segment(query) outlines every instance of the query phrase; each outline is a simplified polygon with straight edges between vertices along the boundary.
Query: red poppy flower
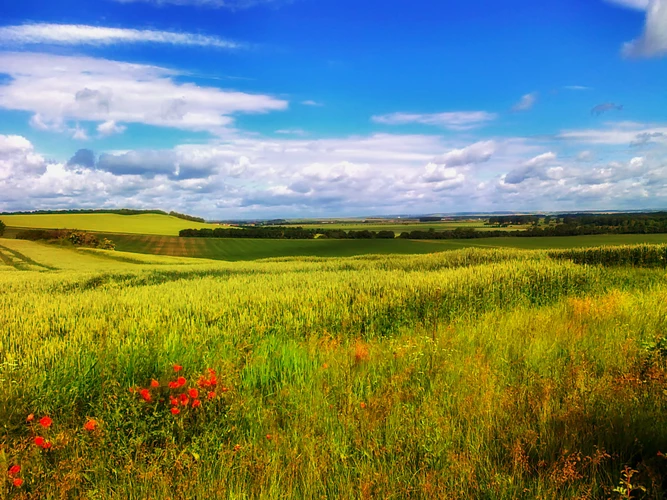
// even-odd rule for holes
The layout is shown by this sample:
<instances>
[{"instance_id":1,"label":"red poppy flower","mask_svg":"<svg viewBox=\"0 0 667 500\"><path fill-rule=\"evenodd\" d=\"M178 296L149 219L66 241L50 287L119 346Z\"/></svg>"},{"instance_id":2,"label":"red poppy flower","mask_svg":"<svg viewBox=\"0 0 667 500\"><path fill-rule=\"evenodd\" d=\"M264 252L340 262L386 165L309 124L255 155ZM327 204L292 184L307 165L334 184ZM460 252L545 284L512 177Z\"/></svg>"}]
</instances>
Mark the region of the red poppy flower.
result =
<instances>
[{"instance_id":1,"label":"red poppy flower","mask_svg":"<svg viewBox=\"0 0 667 500\"><path fill-rule=\"evenodd\" d=\"M179 387L178 384L178 382L173 381L168 383L168 387L171 389L174 389Z\"/></svg>"},{"instance_id":2,"label":"red poppy flower","mask_svg":"<svg viewBox=\"0 0 667 500\"><path fill-rule=\"evenodd\" d=\"M205 388L210 386L210 381L203 376L200 376L197 383L201 388Z\"/></svg>"},{"instance_id":3,"label":"red poppy flower","mask_svg":"<svg viewBox=\"0 0 667 500\"><path fill-rule=\"evenodd\" d=\"M98 425L96 420L92 419L89 419L84 425L84 429L88 431L94 431Z\"/></svg>"},{"instance_id":4,"label":"red poppy flower","mask_svg":"<svg viewBox=\"0 0 667 500\"><path fill-rule=\"evenodd\" d=\"M49 440L42 445L42 448L46 450L46 449L50 449L52 446L52 444Z\"/></svg>"},{"instance_id":5,"label":"red poppy flower","mask_svg":"<svg viewBox=\"0 0 667 500\"><path fill-rule=\"evenodd\" d=\"M361 401L360 406L363 409L367 408L366 407L366 403L362 402Z\"/></svg>"},{"instance_id":6,"label":"red poppy flower","mask_svg":"<svg viewBox=\"0 0 667 500\"><path fill-rule=\"evenodd\" d=\"M150 385L153 388L158 388L160 384L159 383L157 380L153 379L152 378Z\"/></svg>"},{"instance_id":7,"label":"red poppy flower","mask_svg":"<svg viewBox=\"0 0 667 500\"><path fill-rule=\"evenodd\" d=\"M213 369L210 368L208 369L207 370L209 374L214 376L216 375L216 371Z\"/></svg>"},{"instance_id":8,"label":"red poppy flower","mask_svg":"<svg viewBox=\"0 0 667 500\"><path fill-rule=\"evenodd\" d=\"M179 409L176 407L172 407L171 410L170 410L173 415L176 415L180 413L180 409Z\"/></svg>"},{"instance_id":9,"label":"red poppy flower","mask_svg":"<svg viewBox=\"0 0 667 500\"><path fill-rule=\"evenodd\" d=\"M199 392L197 389L193 388L192 388L188 390L188 395L191 397L189 398L195 399L199 396Z\"/></svg>"},{"instance_id":10,"label":"red poppy flower","mask_svg":"<svg viewBox=\"0 0 667 500\"><path fill-rule=\"evenodd\" d=\"M195 408L200 407L201 405L201 401L197 399L195 399L192 404L192 407Z\"/></svg>"},{"instance_id":11,"label":"red poppy flower","mask_svg":"<svg viewBox=\"0 0 667 500\"><path fill-rule=\"evenodd\" d=\"M215 375L212 375L209 380L209 384L212 386L216 386L217 384L217 379Z\"/></svg>"},{"instance_id":12,"label":"red poppy flower","mask_svg":"<svg viewBox=\"0 0 667 500\"><path fill-rule=\"evenodd\" d=\"M49 428L52 424L52 419L47 416L45 416L39 420L40 425L45 428Z\"/></svg>"},{"instance_id":13,"label":"red poppy flower","mask_svg":"<svg viewBox=\"0 0 667 500\"><path fill-rule=\"evenodd\" d=\"M224 386L222 388L222 392L225 393L229 391L229 388Z\"/></svg>"},{"instance_id":14,"label":"red poppy flower","mask_svg":"<svg viewBox=\"0 0 667 500\"><path fill-rule=\"evenodd\" d=\"M178 399L177 399L173 397L171 398L170 399L170 403L173 407L174 406L178 405Z\"/></svg>"},{"instance_id":15,"label":"red poppy flower","mask_svg":"<svg viewBox=\"0 0 667 500\"><path fill-rule=\"evenodd\" d=\"M26 419L27 422L32 422L34 419L34 413L33 415L32 413L28 415Z\"/></svg>"},{"instance_id":16,"label":"red poppy flower","mask_svg":"<svg viewBox=\"0 0 667 500\"><path fill-rule=\"evenodd\" d=\"M266 437L267 440L272 440L273 436L271 434L267 434Z\"/></svg>"},{"instance_id":17,"label":"red poppy flower","mask_svg":"<svg viewBox=\"0 0 667 500\"><path fill-rule=\"evenodd\" d=\"M42 437L40 436L36 436L34 440L35 445L42 447L44 445L45 441L46 440Z\"/></svg>"},{"instance_id":18,"label":"red poppy flower","mask_svg":"<svg viewBox=\"0 0 667 500\"><path fill-rule=\"evenodd\" d=\"M174 372L178 372L182 370L184 368L180 365L175 364L173 367Z\"/></svg>"},{"instance_id":19,"label":"red poppy flower","mask_svg":"<svg viewBox=\"0 0 667 500\"><path fill-rule=\"evenodd\" d=\"M9 476L13 476L17 475L20 471L21 469L20 465L13 465L9 470L8 472Z\"/></svg>"},{"instance_id":20,"label":"red poppy flower","mask_svg":"<svg viewBox=\"0 0 667 500\"><path fill-rule=\"evenodd\" d=\"M186 382L187 382L185 378L181 376L182 377L178 377L177 381L178 387L180 387L186 384Z\"/></svg>"},{"instance_id":21,"label":"red poppy flower","mask_svg":"<svg viewBox=\"0 0 667 500\"><path fill-rule=\"evenodd\" d=\"M17 488L22 486L24 481L20 478L15 478L12 483L13 485L13 486L17 487Z\"/></svg>"},{"instance_id":22,"label":"red poppy flower","mask_svg":"<svg viewBox=\"0 0 667 500\"><path fill-rule=\"evenodd\" d=\"M216 393L212 391L207 394L207 398L210 400L215 398L216 397Z\"/></svg>"},{"instance_id":23,"label":"red poppy flower","mask_svg":"<svg viewBox=\"0 0 667 500\"><path fill-rule=\"evenodd\" d=\"M147 402L151 402L151 395L148 389L141 389L140 392L141 397Z\"/></svg>"}]
</instances>

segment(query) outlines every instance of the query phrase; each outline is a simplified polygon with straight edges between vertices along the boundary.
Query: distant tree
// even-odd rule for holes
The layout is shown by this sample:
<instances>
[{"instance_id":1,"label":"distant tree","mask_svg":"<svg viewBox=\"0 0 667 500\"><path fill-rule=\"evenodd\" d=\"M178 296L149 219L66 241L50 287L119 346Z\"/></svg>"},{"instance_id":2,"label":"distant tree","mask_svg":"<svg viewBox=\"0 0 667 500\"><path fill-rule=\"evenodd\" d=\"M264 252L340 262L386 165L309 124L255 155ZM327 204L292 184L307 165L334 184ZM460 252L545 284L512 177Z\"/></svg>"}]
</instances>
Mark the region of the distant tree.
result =
<instances>
[{"instance_id":1,"label":"distant tree","mask_svg":"<svg viewBox=\"0 0 667 500\"><path fill-rule=\"evenodd\" d=\"M4 233L6 226L2 220L0 220L0 235L1 237Z\"/></svg>"}]
</instances>

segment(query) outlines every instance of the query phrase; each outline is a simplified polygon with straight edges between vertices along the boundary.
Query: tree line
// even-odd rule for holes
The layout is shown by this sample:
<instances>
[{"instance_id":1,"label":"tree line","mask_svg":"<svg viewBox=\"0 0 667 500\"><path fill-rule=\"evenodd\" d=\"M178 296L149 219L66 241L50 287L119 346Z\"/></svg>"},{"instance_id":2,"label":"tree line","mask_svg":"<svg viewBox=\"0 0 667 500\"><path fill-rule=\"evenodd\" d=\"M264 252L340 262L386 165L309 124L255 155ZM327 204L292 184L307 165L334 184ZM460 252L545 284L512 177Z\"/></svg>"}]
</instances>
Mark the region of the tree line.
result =
<instances>
[{"instance_id":1,"label":"tree line","mask_svg":"<svg viewBox=\"0 0 667 500\"><path fill-rule=\"evenodd\" d=\"M171 216L186 220L193 222L197 222L206 223L205 219L203 218L180 213L173 211L167 212L162 210L120 209L70 209L66 210L43 210L27 211L5 212L0 213L0 215L49 215L72 214L103 214L130 215L152 214L159 215Z\"/></svg>"},{"instance_id":2,"label":"tree line","mask_svg":"<svg viewBox=\"0 0 667 500\"><path fill-rule=\"evenodd\" d=\"M284 227L274 226L252 227L241 226L238 228L219 228L211 229L207 228L197 229L184 229L179 232L179 237L214 238L230 238L283 239L314 239L317 237L324 239L394 239L396 233L387 230L377 231L362 230L356 231L353 230L347 231L335 229L308 229L301 227Z\"/></svg>"}]
</instances>

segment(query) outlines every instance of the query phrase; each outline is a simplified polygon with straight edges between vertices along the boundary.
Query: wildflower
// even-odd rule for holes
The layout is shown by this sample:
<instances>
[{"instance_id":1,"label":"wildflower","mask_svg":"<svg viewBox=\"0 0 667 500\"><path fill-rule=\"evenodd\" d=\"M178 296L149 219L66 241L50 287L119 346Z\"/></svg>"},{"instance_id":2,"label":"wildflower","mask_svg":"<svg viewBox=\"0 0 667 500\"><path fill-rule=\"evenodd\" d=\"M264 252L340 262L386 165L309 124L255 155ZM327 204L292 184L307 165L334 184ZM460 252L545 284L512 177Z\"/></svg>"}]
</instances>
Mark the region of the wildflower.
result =
<instances>
[{"instance_id":1,"label":"wildflower","mask_svg":"<svg viewBox=\"0 0 667 500\"><path fill-rule=\"evenodd\" d=\"M215 375L211 375L211 376L209 380L209 385L214 386L218 385L217 384L217 379Z\"/></svg>"},{"instance_id":2,"label":"wildflower","mask_svg":"<svg viewBox=\"0 0 667 500\"><path fill-rule=\"evenodd\" d=\"M170 404L173 406L177 406L178 404L178 399L173 397L171 397L170 400Z\"/></svg>"},{"instance_id":3,"label":"wildflower","mask_svg":"<svg viewBox=\"0 0 667 500\"><path fill-rule=\"evenodd\" d=\"M13 476L17 475L20 471L21 469L20 465L13 465L9 470L8 472L9 476Z\"/></svg>"},{"instance_id":4,"label":"wildflower","mask_svg":"<svg viewBox=\"0 0 667 500\"><path fill-rule=\"evenodd\" d=\"M326 363L325 362L322 366L323 369L327 369L328 368L328 364Z\"/></svg>"},{"instance_id":5,"label":"wildflower","mask_svg":"<svg viewBox=\"0 0 667 500\"><path fill-rule=\"evenodd\" d=\"M49 428L52 424L52 419L47 416L45 416L39 420L40 425L45 428Z\"/></svg>"},{"instance_id":6,"label":"wildflower","mask_svg":"<svg viewBox=\"0 0 667 500\"><path fill-rule=\"evenodd\" d=\"M39 436L38 436L34 439L35 446L36 445L40 447L44 446L45 440L43 437Z\"/></svg>"},{"instance_id":7,"label":"wildflower","mask_svg":"<svg viewBox=\"0 0 667 500\"><path fill-rule=\"evenodd\" d=\"M84 429L88 431L94 431L97 427L98 424L96 420L92 419L89 419L84 425Z\"/></svg>"},{"instance_id":8,"label":"wildflower","mask_svg":"<svg viewBox=\"0 0 667 500\"><path fill-rule=\"evenodd\" d=\"M201 388L205 388L210 386L210 381L203 376L200 376L197 383Z\"/></svg>"},{"instance_id":9,"label":"wildflower","mask_svg":"<svg viewBox=\"0 0 667 500\"><path fill-rule=\"evenodd\" d=\"M175 389L179 387L178 382L174 381L168 383L168 387L171 389Z\"/></svg>"},{"instance_id":10,"label":"wildflower","mask_svg":"<svg viewBox=\"0 0 667 500\"><path fill-rule=\"evenodd\" d=\"M267 434L266 437L266 439L270 441L271 439L272 441L273 436L271 434Z\"/></svg>"},{"instance_id":11,"label":"wildflower","mask_svg":"<svg viewBox=\"0 0 667 500\"><path fill-rule=\"evenodd\" d=\"M207 368L208 373L213 376L214 376L216 375L216 371L213 369L209 368L208 370Z\"/></svg>"},{"instance_id":12,"label":"wildflower","mask_svg":"<svg viewBox=\"0 0 667 500\"><path fill-rule=\"evenodd\" d=\"M18 488L22 486L24 481L20 478L15 478L12 483L13 485L14 486Z\"/></svg>"},{"instance_id":13,"label":"wildflower","mask_svg":"<svg viewBox=\"0 0 667 500\"><path fill-rule=\"evenodd\" d=\"M207 398L210 400L215 398L216 397L216 393L212 391L207 393Z\"/></svg>"},{"instance_id":14,"label":"wildflower","mask_svg":"<svg viewBox=\"0 0 667 500\"><path fill-rule=\"evenodd\" d=\"M33 415L32 413L28 415L26 419L26 422L32 422L34 419L34 413Z\"/></svg>"},{"instance_id":15,"label":"wildflower","mask_svg":"<svg viewBox=\"0 0 667 500\"><path fill-rule=\"evenodd\" d=\"M240 450L241 449L241 445L240 444L236 444L233 449L234 452L236 452Z\"/></svg>"},{"instance_id":16,"label":"wildflower","mask_svg":"<svg viewBox=\"0 0 667 500\"><path fill-rule=\"evenodd\" d=\"M181 405L186 406L188 405L189 401L188 395L184 393L182 394L181 394L179 398Z\"/></svg>"},{"instance_id":17,"label":"wildflower","mask_svg":"<svg viewBox=\"0 0 667 500\"><path fill-rule=\"evenodd\" d=\"M195 399L192 404L192 407L195 408L200 407L201 405L201 401L197 399Z\"/></svg>"},{"instance_id":18,"label":"wildflower","mask_svg":"<svg viewBox=\"0 0 667 500\"><path fill-rule=\"evenodd\" d=\"M195 399L199 396L199 392L197 389L193 388L192 388L188 390L188 395L191 397L189 398Z\"/></svg>"},{"instance_id":19,"label":"wildflower","mask_svg":"<svg viewBox=\"0 0 667 500\"><path fill-rule=\"evenodd\" d=\"M174 372L178 372L182 370L184 368L180 365L176 364L172 366L174 367L173 368Z\"/></svg>"},{"instance_id":20,"label":"wildflower","mask_svg":"<svg viewBox=\"0 0 667 500\"><path fill-rule=\"evenodd\" d=\"M150 391L149 393L148 389L141 389L139 392L141 397L147 402L151 402L152 399L151 398Z\"/></svg>"},{"instance_id":21,"label":"wildflower","mask_svg":"<svg viewBox=\"0 0 667 500\"><path fill-rule=\"evenodd\" d=\"M46 441L42 446L43 449L47 450L51 448L52 447L52 443L50 441Z\"/></svg>"},{"instance_id":22,"label":"wildflower","mask_svg":"<svg viewBox=\"0 0 667 500\"><path fill-rule=\"evenodd\" d=\"M367 405L366 404L365 402L361 402L360 405L361 408L364 409L365 409Z\"/></svg>"},{"instance_id":23,"label":"wildflower","mask_svg":"<svg viewBox=\"0 0 667 500\"><path fill-rule=\"evenodd\" d=\"M152 378L150 385L153 388L158 388L160 384L159 383L157 380L153 379Z\"/></svg>"},{"instance_id":24,"label":"wildflower","mask_svg":"<svg viewBox=\"0 0 667 500\"><path fill-rule=\"evenodd\" d=\"M186 382L187 382L185 378L181 376L182 377L178 377L177 381L178 387L180 387L186 384Z\"/></svg>"},{"instance_id":25,"label":"wildflower","mask_svg":"<svg viewBox=\"0 0 667 500\"><path fill-rule=\"evenodd\" d=\"M178 415L180 413L180 409L179 409L176 407L172 407L171 410L170 410L173 415Z\"/></svg>"}]
</instances>

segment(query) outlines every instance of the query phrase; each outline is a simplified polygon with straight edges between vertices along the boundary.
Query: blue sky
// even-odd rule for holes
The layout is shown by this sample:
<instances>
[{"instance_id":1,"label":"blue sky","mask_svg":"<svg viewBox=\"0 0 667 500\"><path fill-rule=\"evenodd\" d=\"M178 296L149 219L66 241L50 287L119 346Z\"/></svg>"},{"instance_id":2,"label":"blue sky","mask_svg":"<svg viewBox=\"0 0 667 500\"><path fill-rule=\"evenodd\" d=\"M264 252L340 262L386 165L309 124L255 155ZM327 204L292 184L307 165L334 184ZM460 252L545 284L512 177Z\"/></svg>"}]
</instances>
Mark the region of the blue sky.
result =
<instances>
[{"instance_id":1,"label":"blue sky","mask_svg":"<svg viewBox=\"0 0 667 500\"><path fill-rule=\"evenodd\" d=\"M667 0L480 0L471 2L380 0L100 0L95 2L27 0L2 4L0 24L0 210L119 207L175 209L212 218L326 216L473 211L667 208Z\"/></svg>"}]
</instances>

